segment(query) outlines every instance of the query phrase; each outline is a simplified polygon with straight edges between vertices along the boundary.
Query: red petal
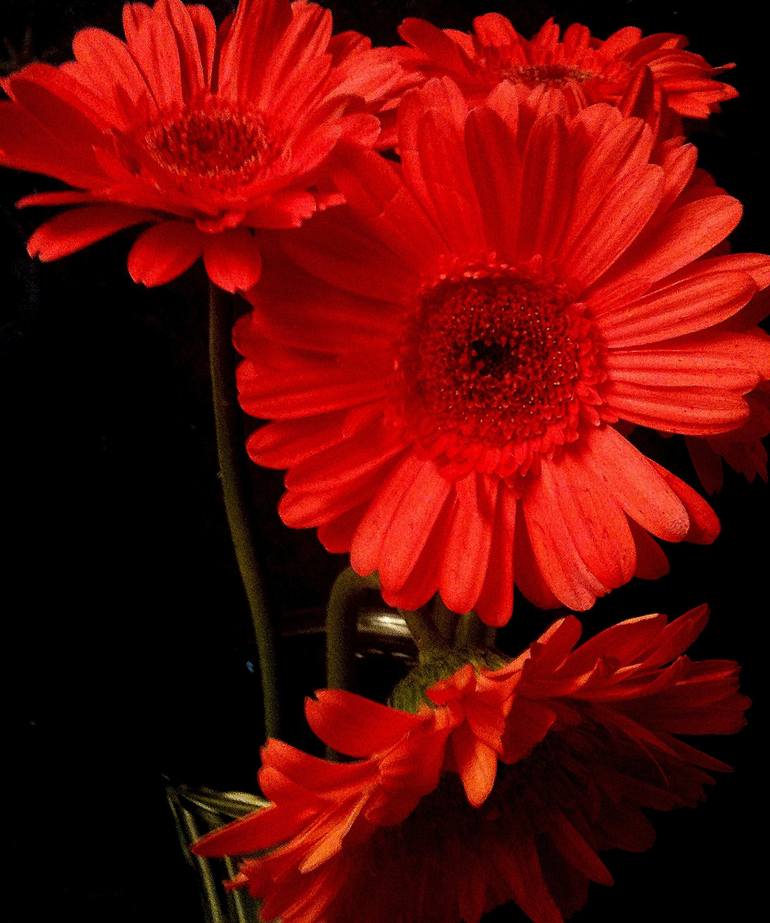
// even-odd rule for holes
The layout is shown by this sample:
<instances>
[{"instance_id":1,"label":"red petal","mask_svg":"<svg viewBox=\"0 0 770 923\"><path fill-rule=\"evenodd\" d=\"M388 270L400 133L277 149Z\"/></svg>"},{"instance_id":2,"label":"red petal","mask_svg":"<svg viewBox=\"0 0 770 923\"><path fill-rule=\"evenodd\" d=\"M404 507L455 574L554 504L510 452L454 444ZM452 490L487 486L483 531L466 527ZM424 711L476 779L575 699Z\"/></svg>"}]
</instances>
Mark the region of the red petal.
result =
<instances>
[{"instance_id":1,"label":"red petal","mask_svg":"<svg viewBox=\"0 0 770 923\"><path fill-rule=\"evenodd\" d=\"M425 464L419 471L415 480L404 492L400 503L387 530L378 568L382 584L390 592L402 588L418 562L419 557L429 538L433 527L452 490L452 484L440 475L433 464Z\"/></svg>"},{"instance_id":2,"label":"red petal","mask_svg":"<svg viewBox=\"0 0 770 923\"><path fill-rule=\"evenodd\" d=\"M210 280L221 288L232 293L245 291L251 288L258 282L261 273L262 261L258 243L254 234L243 227L218 234L206 236L203 248L204 263Z\"/></svg>"},{"instance_id":3,"label":"red petal","mask_svg":"<svg viewBox=\"0 0 770 923\"><path fill-rule=\"evenodd\" d=\"M591 572L608 588L618 587L630 580L636 569L635 547L626 516L604 484L596 478L574 454L567 451L558 463L544 463L540 475L551 480L551 489L571 537L581 557Z\"/></svg>"},{"instance_id":4,"label":"red petal","mask_svg":"<svg viewBox=\"0 0 770 923\"><path fill-rule=\"evenodd\" d=\"M321 450L337 444L342 440L342 426L345 416L343 412L309 417L305 419L275 422L264 426L252 433L247 442L247 450L252 461L263 466L271 468L288 468Z\"/></svg>"},{"instance_id":5,"label":"red petal","mask_svg":"<svg viewBox=\"0 0 770 923\"><path fill-rule=\"evenodd\" d=\"M709 609L707 605L702 605L673 620L666 626L657 639L653 649L646 658L644 662L644 668L658 667L671 662L688 650L705 628L709 618Z\"/></svg>"},{"instance_id":6,"label":"red petal","mask_svg":"<svg viewBox=\"0 0 770 923\"><path fill-rule=\"evenodd\" d=\"M643 294L655 282L678 271L721 243L739 222L743 208L738 201L728 196L711 195L675 208L642 238L615 267L587 293L586 298L602 312L613 306L627 304L630 293Z\"/></svg>"},{"instance_id":7,"label":"red petal","mask_svg":"<svg viewBox=\"0 0 770 923\"><path fill-rule=\"evenodd\" d=\"M163 8L174 32L179 54L183 98L188 100L194 98L195 94L209 85L209 78L204 72L204 64L202 60L198 34L190 12L191 9L179 0L163 0L164 4Z\"/></svg>"},{"instance_id":8,"label":"red petal","mask_svg":"<svg viewBox=\"0 0 770 923\"><path fill-rule=\"evenodd\" d=\"M289 839L299 833L307 821L307 814L290 806L270 806L210 833L195 842L192 848L194 854L206 857L243 855L274 846Z\"/></svg>"},{"instance_id":9,"label":"red petal","mask_svg":"<svg viewBox=\"0 0 770 923\"><path fill-rule=\"evenodd\" d=\"M544 739L557 720L557 715L548 705L517 696L514 701L507 719L503 742L503 755L500 759L507 764L512 765L526 758L538 743Z\"/></svg>"},{"instance_id":10,"label":"red petal","mask_svg":"<svg viewBox=\"0 0 770 923\"><path fill-rule=\"evenodd\" d=\"M706 388L644 387L638 384L619 381L610 383L603 393L609 407L625 420L667 432L695 435L719 434L734 429L749 416L749 408L740 394L715 391Z\"/></svg>"},{"instance_id":11,"label":"red petal","mask_svg":"<svg viewBox=\"0 0 770 923\"><path fill-rule=\"evenodd\" d=\"M187 11L194 29L198 45L199 54L203 71L204 85L212 86L213 68L217 37L216 24L213 15L207 6L197 5L186 5Z\"/></svg>"},{"instance_id":12,"label":"red petal","mask_svg":"<svg viewBox=\"0 0 770 923\"><path fill-rule=\"evenodd\" d=\"M690 522L690 527L686 537L688 541L703 544L709 544L716 539L720 531L720 523L714 511L710 506L699 494L673 474L657 464L653 463L656 469L670 487L676 494L687 512Z\"/></svg>"},{"instance_id":13,"label":"red petal","mask_svg":"<svg viewBox=\"0 0 770 923\"><path fill-rule=\"evenodd\" d=\"M18 104L10 101L0 101L0 161L3 165L32 172L43 173L77 186L86 187L103 179L102 171L94 166L92 158L84 159L81 150L65 145L47 130L44 124L40 122Z\"/></svg>"},{"instance_id":14,"label":"red petal","mask_svg":"<svg viewBox=\"0 0 770 923\"><path fill-rule=\"evenodd\" d=\"M240 400L243 410L255 417L283 419L299 418L359 406L381 398L387 389L387 382L371 368L365 377L360 367L332 368L327 365L298 366L293 375L279 373L263 364L246 362L239 366L237 375Z\"/></svg>"},{"instance_id":15,"label":"red petal","mask_svg":"<svg viewBox=\"0 0 770 923\"><path fill-rule=\"evenodd\" d=\"M78 76L84 79L96 94L117 104L122 93L135 104L149 93L149 89L143 74L125 44L107 31L95 28L87 28L78 32L73 39L73 51L79 67ZM121 111L116 108L116 115Z\"/></svg>"},{"instance_id":16,"label":"red petal","mask_svg":"<svg viewBox=\"0 0 770 923\"><path fill-rule=\"evenodd\" d=\"M517 509L516 495L505 484L501 483L498 490L495 520L492 529L492 544L484 583L475 608L477 614L487 625L498 626L506 624L511 616L513 608L514 570L514 537Z\"/></svg>"},{"instance_id":17,"label":"red petal","mask_svg":"<svg viewBox=\"0 0 770 923\"><path fill-rule=\"evenodd\" d=\"M316 196L307 191L290 189L277 193L255 207L251 208L244 221L248 226L261 228L282 229L298 227L316 212L317 204Z\"/></svg>"},{"instance_id":18,"label":"red petal","mask_svg":"<svg viewBox=\"0 0 770 923\"><path fill-rule=\"evenodd\" d=\"M384 706L357 695L340 690L323 690L316 693L316 699L306 699L305 711L308 722L314 733L326 744L341 753L356 757L367 757L391 748L403 737L423 723L425 718Z\"/></svg>"},{"instance_id":19,"label":"red petal","mask_svg":"<svg viewBox=\"0 0 770 923\"><path fill-rule=\"evenodd\" d=\"M760 377L770 377L770 339L764 334L723 334L709 332L695 336L683 338L669 345L657 347L607 350L604 367L610 372L611 381L655 387L670 387L681 389L690 387L720 391L734 390L744 394L756 385Z\"/></svg>"},{"instance_id":20,"label":"red petal","mask_svg":"<svg viewBox=\"0 0 770 923\"><path fill-rule=\"evenodd\" d=\"M591 880L608 886L613 884L613 879L610 873L594 849L569 821L566 815L557 809L551 813L551 823L549 827L549 834L558 850L562 853L566 862L576 868Z\"/></svg>"},{"instance_id":21,"label":"red petal","mask_svg":"<svg viewBox=\"0 0 770 923\"><path fill-rule=\"evenodd\" d=\"M574 541L563 520L554 486L550 479L541 475L531 486L521 502L529 540L541 574L547 586L560 602L574 610L583 611L592 607L597 596L604 595L608 589L588 568L576 549Z\"/></svg>"},{"instance_id":22,"label":"red petal","mask_svg":"<svg viewBox=\"0 0 770 923\"><path fill-rule=\"evenodd\" d=\"M351 147L335 157L334 180L348 204L371 234L380 239L412 269L419 272L424 264L435 261L443 248L441 239L422 208L406 187L396 165L374 152ZM415 248L415 240L420 240L420 248Z\"/></svg>"},{"instance_id":23,"label":"red petal","mask_svg":"<svg viewBox=\"0 0 770 923\"><path fill-rule=\"evenodd\" d=\"M516 234L519 216L519 200L521 192L521 160L515 138L500 116L486 107L474 110L469 114L465 129L465 141L469 165L486 228L486 238L489 249L497 253L499 260L512 259L515 255Z\"/></svg>"},{"instance_id":24,"label":"red petal","mask_svg":"<svg viewBox=\"0 0 770 923\"><path fill-rule=\"evenodd\" d=\"M355 533L365 513L368 504L364 502L331 520L323 523L317 530L318 539L326 550L333 554L343 554L350 550Z\"/></svg>"},{"instance_id":25,"label":"red petal","mask_svg":"<svg viewBox=\"0 0 770 923\"><path fill-rule=\"evenodd\" d=\"M624 119L594 142L580 168L572 222L565 246L569 246L586 226L594 226L594 219L609 191L638 169L648 164L652 146L651 132L642 121L635 119Z\"/></svg>"},{"instance_id":26,"label":"red petal","mask_svg":"<svg viewBox=\"0 0 770 923\"><path fill-rule=\"evenodd\" d=\"M474 807L479 808L488 797L494 785L497 768L497 754L490 747L478 740L467 725L463 724L450 737L455 764L460 775L469 803Z\"/></svg>"},{"instance_id":27,"label":"red petal","mask_svg":"<svg viewBox=\"0 0 770 923\"><path fill-rule=\"evenodd\" d=\"M417 149L421 182L425 192L427 209L453 254L471 260L479 257L486 249L483 222L469 169L462 136L443 111L429 110L420 119L417 131Z\"/></svg>"},{"instance_id":28,"label":"red petal","mask_svg":"<svg viewBox=\"0 0 770 923\"><path fill-rule=\"evenodd\" d=\"M389 527L405 493L414 482L424 466L433 466L432 462L423 461L412 456L407 456L398 466L388 480L384 482L378 493L373 500L356 533L351 549L351 565L360 575L368 575L375 571L379 565L382 546Z\"/></svg>"},{"instance_id":29,"label":"red petal","mask_svg":"<svg viewBox=\"0 0 770 923\"><path fill-rule=\"evenodd\" d=\"M732 316L751 300L756 291L755 283L749 274L741 272L721 272L701 274L696 263L691 277L611 311L598 310L597 324L611 348L631 348L675 338L712 326Z\"/></svg>"},{"instance_id":30,"label":"red petal","mask_svg":"<svg viewBox=\"0 0 770 923\"><path fill-rule=\"evenodd\" d=\"M351 481L323 489L293 490L286 492L279 505L279 513L285 524L295 528L319 527L328 521L338 517L357 507L367 504L376 493L379 483L390 475L398 461L392 463L387 462Z\"/></svg>"},{"instance_id":31,"label":"red petal","mask_svg":"<svg viewBox=\"0 0 770 923\"><path fill-rule=\"evenodd\" d=\"M592 216L589 224L561 256L566 272L585 286L590 285L621 257L645 228L656 210L662 196L664 175L660 166L646 165L632 172L611 187Z\"/></svg>"},{"instance_id":32,"label":"red petal","mask_svg":"<svg viewBox=\"0 0 770 923\"><path fill-rule=\"evenodd\" d=\"M340 214L341 209L335 209L328 213L319 215L306 226L282 240L282 247L294 261L309 274L316 276L331 286L379 300L396 304L410 304L420 287L419 277L399 260L384 244L365 233L351 214Z\"/></svg>"},{"instance_id":33,"label":"red petal","mask_svg":"<svg viewBox=\"0 0 770 923\"><path fill-rule=\"evenodd\" d=\"M544 609L551 609L561 606L560 601L554 594L545 578L540 562L535 554L529 535L519 511L514 537L515 553L514 575L516 584L524 595L538 607Z\"/></svg>"},{"instance_id":34,"label":"red petal","mask_svg":"<svg viewBox=\"0 0 770 923\"><path fill-rule=\"evenodd\" d=\"M135 243L128 256L128 266L129 272L134 281L149 286L157 286L173 280L184 272L201 256L203 247L203 236L191 223L180 221L166 221L158 224L142 233Z\"/></svg>"},{"instance_id":35,"label":"red petal","mask_svg":"<svg viewBox=\"0 0 770 923\"><path fill-rule=\"evenodd\" d=\"M647 580L655 580L669 573L670 567L667 557L656 541L644 530L635 523L631 522L631 529L636 544L637 562L636 577Z\"/></svg>"},{"instance_id":36,"label":"red petal","mask_svg":"<svg viewBox=\"0 0 770 923\"><path fill-rule=\"evenodd\" d=\"M128 45L132 56L141 70L149 88L159 108L171 107L185 102L182 78L182 68L179 48L174 29L168 19L162 5L158 4L153 9L150 15L142 17L141 25L129 36L127 32Z\"/></svg>"},{"instance_id":37,"label":"red petal","mask_svg":"<svg viewBox=\"0 0 770 923\"><path fill-rule=\"evenodd\" d=\"M383 599L392 607L410 610L417 609L424 605L437 593L440 569L445 547L445 538L451 524L453 511L453 503L449 498L445 503L426 542L425 546L410 575L402 587L392 591L384 585L382 587Z\"/></svg>"},{"instance_id":38,"label":"red petal","mask_svg":"<svg viewBox=\"0 0 770 923\"><path fill-rule=\"evenodd\" d=\"M670 541L680 541L686 536L689 528L689 520L684 506L653 464L612 427L604 426L591 433L588 442L590 454L586 456L586 461L598 476L605 481L607 490L620 504L629 516L654 535Z\"/></svg>"},{"instance_id":39,"label":"red petal","mask_svg":"<svg viewBox=\"0 0 770 923\"><path fill-rule=\"evenodd\" d=\"M130 226L155 220L157 216L152 213L117 205L93 205L67 211L58 215L39 227L29 239L27 248L31 257L38 257L43 261L51 261L70 254Z\"/></svg>"},{"instance_id":40,"label":"red petal","mask_svg":"<svg viewBox=\"0 0 770 923\"><path fill-rule=\"evenodd\" d=\"M561 240L572 210L572 194L575 172L563 119L555 116L545 116L536 121L528 136L525 150L522 155L521 210L517 255L524 259L538 253L546 258L557 253Z\"/></svg>"},{"instance_id":41,"label":"red petal","mask_svg":"<svg viewBox=\"0 0 770 923\"><path fill-rule=\"evenodd\" d=\"M379 417L368 425L345 434L337 443L326 448L321 448L309 457L295 464L285 477L286 488L308 491L342 487L368 475L376 468L380 468L386 460L403 451L403 445L398 434L388 427L383 426Z\"/></svg>"},{"instance_id":42,"label":"red petal","mask_svg":"<svg viewBox=\"0 0 770 923\"><path fill-rule=\"evenodd\" d=\"M422 51L440 71L448 73L467 71L467 59L457 43L448 36L444 32L425 20L414 18L407 18L400 25L398 31L402 39L410 45Z\"/></svg>"},{"instance_id":43,"label":"red petal","mask_svg":"<svg viewBox=\"0 0 770 923\"><path fill-rule=\"evenodd\" d=\"M639 661L655 647L665 628L668 620L665 615L653 614L626 620L602 631L586 641L570 655L564 666L565 671L579 675L592 670L598 661L604 658L611 658L622 667Z\"/></svg>"},{"instance_id":44,"label":"red petal","mask_svg":"<svg viewBox=\"0 0 770 923\"><path fill-rule=\"evenodd\" d=\"M454 483L456 502L451 528L447 537L440 577L439 591L448 608L456 612L465 613L473 609L483 586L487 570L494 523L497 480L484 475L472 474Z\"/></svg>"},{"instance_id":45,"label":"red petal","mask_svg":"<svg viewBox=\"0 0 770 923\"><path fill-rule=\"evenodd\" d=\"M292 22L292 10L288 0L241 0L232 19L220 56L218 72L218 91L231 99L254 99L258 97L263 74L277 43Z\"/></svg>"}]
</instances>

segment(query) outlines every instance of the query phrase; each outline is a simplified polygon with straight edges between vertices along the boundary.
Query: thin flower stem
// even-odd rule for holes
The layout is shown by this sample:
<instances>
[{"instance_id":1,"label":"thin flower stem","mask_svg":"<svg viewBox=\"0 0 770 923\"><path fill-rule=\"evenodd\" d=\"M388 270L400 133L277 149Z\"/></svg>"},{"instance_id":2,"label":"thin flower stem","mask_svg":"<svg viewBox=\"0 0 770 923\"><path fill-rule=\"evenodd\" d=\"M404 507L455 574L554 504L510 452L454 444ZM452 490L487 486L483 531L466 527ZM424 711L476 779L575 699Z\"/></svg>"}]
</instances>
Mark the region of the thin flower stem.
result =
<instances>
[{"instance_id":1,"label":"thin flower stem","mask_svg":"<svg viewBox=\"0 0 770 923\"><path fill-rule=\"evenodd\" d=\"M278 735L280 722L276 632L267 607L256 551L256 532L249 514L250 502L245 466L245 459L235 381L235 356L230 333L234 319L234 303L232 298L212 284L210 288L209 315L209 344L211 379L219 469L227 517L237 561L248 602L258 650L264 709L265 735L270 738Z\"/></svg>"},{"instance_id":2,"label":"thin flower stem","mask_svg":"<svg viewBox=\"0 0 770 923\"><path fill-rule=\"evenodd\" d=\"M370 591L378 586L376 579L369 577L365 578L358 575L352 568L348 567L336 578L327 604L326 640L327 687L331 689L350 689L353 684L354 663L358 613L363 602Z\"/></svg>"},{"instance_id":3,"label":"thin flower stem","mask_svg":"<svg viewBox=\"0 0 770 923\"><path fill-rule=\"evenodd\" d=\"M425 660L432 652L447 650L448 646L444 639L435 626L430 616L420 611L398 610L404 619L418 649L420 660Z\"/></svg>"},{"instance_id":4,"label":"thin flower stem","mask_svg":"<svg viewBox=\"0 0 770 923\"><path fill-rule=\"evenodd\" d=\"M449 610L443 602L439 594L436 594L433 604L433 611L432 616L434 624L444 640L451 645L459 618L458 614Z\"/></svg>"},{"instance_id":5,"label":"thin flower stem","mask_svg":"<svg viewBox=\"0 0 770 923\"><path fill-rule=\"evenodd\" d=\"M474 613L468 613L466 614L457 616L459 623L455 634L454 647L460 649L468 649L483 646L485 642L486 627Z\"/></svg>"}]
</instances>

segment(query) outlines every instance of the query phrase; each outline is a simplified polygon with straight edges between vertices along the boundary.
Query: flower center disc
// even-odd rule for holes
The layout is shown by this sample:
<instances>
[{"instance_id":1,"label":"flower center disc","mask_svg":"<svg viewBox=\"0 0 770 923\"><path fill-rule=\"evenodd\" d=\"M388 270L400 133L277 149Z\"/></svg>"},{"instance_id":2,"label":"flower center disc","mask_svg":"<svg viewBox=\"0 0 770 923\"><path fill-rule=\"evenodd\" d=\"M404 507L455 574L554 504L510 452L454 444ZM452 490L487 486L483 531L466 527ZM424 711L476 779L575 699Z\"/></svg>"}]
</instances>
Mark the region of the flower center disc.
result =
<instances>
[{"instance_id":1,"label":"flower center disc","mask_svg":"<svg viewBox=\"0 0 770 923\"><path fill-rule=\"evenodd\" d=\"M155 161L164 169L181 177L197 178L214 184L242 185L253 178L270 154L271 145L262 116L256 112L241 112L217 101L211 101L201 108L171 114L150 128L144 138L145 146Z\"/></svg>"},{"instance_id":2,"label":"flower center disc","mask_svg":"<svg viewBox=\"0 0 770 923\"><path fill-rule=\"evenodd\" d=\"M577 390L601 380L596 335L583 305L574 303L563 284L527 279L508 270L466 273L462 278L444 280L423 294L421 308L404 352L403 369L421 437L434 440L451 431L463 441L496 448L533 440L555 427L563 432L554 441L560 443L570 438L564 427L574 429L581 413Z\"/></svg>"},{"instance_id":3,"label":"flower center disc","mask_svg":"<svg viewBox=\"0 0 770 923\"><path fill-rule=\"evenodd\" d=\"M577 67L560 64L534 64L532 65L519 65L511 67L505 70L503 77L515 83L523 83L532 87L542 84L553 87L560 87L572 81L582 83L597 77L595 73Z\"/></svg>"}]
</instances>

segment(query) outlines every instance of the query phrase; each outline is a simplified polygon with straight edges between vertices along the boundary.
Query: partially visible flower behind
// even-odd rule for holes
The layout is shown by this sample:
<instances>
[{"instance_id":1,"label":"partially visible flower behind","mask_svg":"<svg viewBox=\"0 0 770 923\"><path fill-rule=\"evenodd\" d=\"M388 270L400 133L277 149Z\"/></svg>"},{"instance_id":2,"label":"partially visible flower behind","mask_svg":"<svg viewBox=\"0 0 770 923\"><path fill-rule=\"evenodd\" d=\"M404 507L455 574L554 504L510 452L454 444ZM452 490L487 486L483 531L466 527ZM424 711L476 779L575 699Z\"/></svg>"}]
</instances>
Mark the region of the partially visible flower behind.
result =
<instances>
[{"instance_id":1,"label":"partially visible flower behind","mask_svg":"<svg viewBox=\"0 0 770 923\"><path fill-rule=\"evenodd\" d=\"M768 453L764 442L770 434L770 381L764 380L745 398L751 410L747 421L739 428L728 433L707 438L688 437L686 441L692 463L704 488L711 494L717 493L723 485L723 463L742 475L750 484L758 477L767 482L768 478ZM770 314L770 292L764 290L742 311L726 324L738 331L749 331L753 326L766 320Z\"/></svg>"},{"instance_id":2,"label":"partially visible flower behind","mask_svg":"<svg viewBox=\"0 0 770 923\"><path fill-rule=\"evenodd\" d=\"M514 87L521 102L536 103L573 114L592 103L604 102L619 106L625 113L643 116L665 137L680 133L682 117L705 118L718 109L721 102L737 97L736 89L714 78L733 66L712 67L702 56L686 50L686 37L665 32L644 37L637 27L624 27L605 40L597 39L584 25L572 24L564 32L550 19L531 40L525 39L503 15L492 13L475 18L471 33L440 29L425 20L407 18L398 31L410 47L393 49L405 70L423 77L451 76L471 103L480 103L499 82L507 82Z\"/></svg>"},{"instance_id":3,"label":"partially visible flower behind","mask_svg":"<svg viewBox=\"0 0 770 923\"><path fill-rule=\"evenodd\" d=\"M476 671L469 664L427 690L427 704L413 714L381 706L344 691L324 691L306 704L309 722L322 741L359 760L341 765L316 759L273 739L264 750L259 784L274 805L202 838L193 849L199 855L248 855L269 849L265 855L244 861L232 887L245 887L261 901L262 920L286 923L344 923L358 918L365 905L367 923L477 923L485 911L514 900L535 923L558 923L585 904L589 881L612 884L611 876L599 854L608 849L644 850L651 846L655 833L644 812L695 805L712 779L709 773L729 768L680 740L682 734L730 734L742 728L748 700L738 692L738 668L732 661L691 661L684 653L706 623L705 606L669 623L661 614L625 621L577 647L581 624L572 616L558 622L521 656L501 669Z\"/></svg>"},{"instance_id":4,"label":"partially visible flower behind","mask_svg":"<svg viewBox=\"0 0 770 923\"><path fill-rule=\"evenodd\" d=\"M717 249L739 221L742 207L695 167L695 149L672 140L657 144L647 124L606 105L591 106L571 117L522 106L511 84L499 84L486 103L471 110L455 84L444 77L406 95L399 111L400 166L369 152L351 153L335 175L348 203L282 239L262 283L249 296L254 308L236 327L236 345L246 359L239 369L240 405L251 415L273 421L252 435L247 448L256 463L288 470L280 514L292 527L315 527L327 550L349 553L358 574L377 572L385 601L394 606L416 610L438 591L453 612L475 611L487 624L503 624L512 614L514 581L536 605L583 610L633 576L658 577L668 565L655 539L710 542L719 532L715 514L691 488L646 457L623 436L627 423L682 435L711 437L737 430L751 415L745 396L770 376L770 339L754 325L735 330L727 324L770 282L770 258L757 254L721 254Z\"/></svg>"},{"instance_id":5,"label":"partially visible flower behind","mask_svg":"<svg viewBox=\"0 0 770 923\"><path fill-rule=\"evenodd\" d=\"M203 5L185 5L179 0L158 0L153 7L134 2L124 6L125 43L102 29L86 28L72 41L75 60L58 67L37 63L25 67L2 83L11 100L0 103L0 164L56 177L73 189L27 196L20 205L77 205L42 225L29 241L29 253L46 261L65 256L125 227L148 223L129 253L129 270L135 281L154 286L174 279L202 256L211 281L230 291L247 289L259 279L261 263L258 229L294 227L342 197L326 186L323 170L334 150L344 141L372 146L380 130L375 114L407 80L385 50L372 50L368 40L351 32L332 37L331 12L304 0L244 0L217 30L211 12Z\"/></svg>"},{"instance_id":6,"label":"partially visible flower behind","mask_svg":"<svg viewBox=\"0 0 770 923\"><path fill-rule=\"evenodd\" d=\"M705 439L688 438L686 442L693 465L704 488L712 494L720 490L723 483L723 462L752 483L758 476L767 483L768 477L768 452L763 442L770 434L770 383L764 382L746 398L751 411L748 421L737 430L726 434Z\"/></svg>"}]
</instances>

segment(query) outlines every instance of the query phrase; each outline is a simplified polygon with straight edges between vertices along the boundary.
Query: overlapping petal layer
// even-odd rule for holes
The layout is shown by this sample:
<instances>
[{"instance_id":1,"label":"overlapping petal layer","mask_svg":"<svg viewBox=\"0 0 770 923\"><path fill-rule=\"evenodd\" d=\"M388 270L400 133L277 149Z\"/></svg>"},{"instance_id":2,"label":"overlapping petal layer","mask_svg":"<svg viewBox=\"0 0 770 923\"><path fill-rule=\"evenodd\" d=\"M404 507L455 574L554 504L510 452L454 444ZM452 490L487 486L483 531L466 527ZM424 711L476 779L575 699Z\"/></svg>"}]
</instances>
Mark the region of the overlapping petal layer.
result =
<instances>
[{"instance_id":1,"label":"overlapping petal layer","mask_svg":"<svg viewBox=\"0 0 770 923\"><path fill-rule=\"evenodd\" d=\"M260 285L250 295L254 310L236 326L236 345L246 359L239 369L240 403L249 414L274 421L251 436L248 449L255 462L289 470L280 513L290 527L315 527L329 551L350 551L352 566L363 575L377 570L386 602L417 609L438 590L451 610L475 610L489 624L503 624L511 615L514 583L538 605L588 609L600 595L638 575L652 578L666 568L654 539L711 542L719 530L715 516L693 490L645 457L613 424L623 421L669 433L713 437L743 427L752 413L744 397L770 375L770 339L756 328L730 323L768 282L769 258L757 254L714 254L740 218L741 206L695 169L694 151L673 141L657 144L647 124L600 104L572 116L521 106L513 86L498 85L484 105L470 109L456 85L446 78L406 95L399 112L400 167L371 152L351 152L335 175L348 203L283 238Z\"/></svg>"},{"instance_id":2,"label":"overlapping petal layer","mask_svg":"<svg viewBox=\"0 0 770 923\"><path fill-rule=\"evenodd\" d=\"M678 735L735 732L741 728L748 700L737 692L737 665L728 661L691 662L684 653L706 623L703 606L670 623L659 614L625 621L576 647L581 627L574 617L562 619L516 660L501 669L476 671L469 664L425 692L431 704L412 714L381 706L346 692L324 691L306 705L311 727L328 745L359 760L343 764L328 763L272 740L264 750L259 784L274 805L206 837L193 848L200 855L246 855L271 850L242 864L233 887L246 887L261 900L261 918L286 923L342 922L357 918L364 901L368 920L431 923L477 923L485 911L514 900L534 923L559 923L585 902L589 882L613 883L599 853L611 847L639 851L650 847L654 834L644 810L667 810L699 801L712 772L728 767L681 741Z\"/></svg>"},{"instance_id":3,"label":"overlapping petal layer","mask_svg":"<svg viewBox=\"0 0 770 923\"><path fill-rule=\"evenodd\" d=\"M46 260L58 258L129 226L151 223L132 249L128 262L133 279L151 286L169 281L202 256L212 281L230 291L249 289L259 278L261 264L257 229L296 227L316 211L341 200L319 172L341 143L374 144L380 129L374 113L391 104L411 81L384 50L372 49L367 39L353 32L332 36L331 12L304 0L244 0L218 29L208 8L175 0L157 0L153 7L131 2L124 7L125 42L100 29L84 28L73 40L74 60L56 68L42 63L27 66L3 82L11 101L0 102L0 164L49 175L74 187L72 191L36 194L21 204L79 206L45 223L30 240L30 253Z\"/></svg>"}]
</instances>

